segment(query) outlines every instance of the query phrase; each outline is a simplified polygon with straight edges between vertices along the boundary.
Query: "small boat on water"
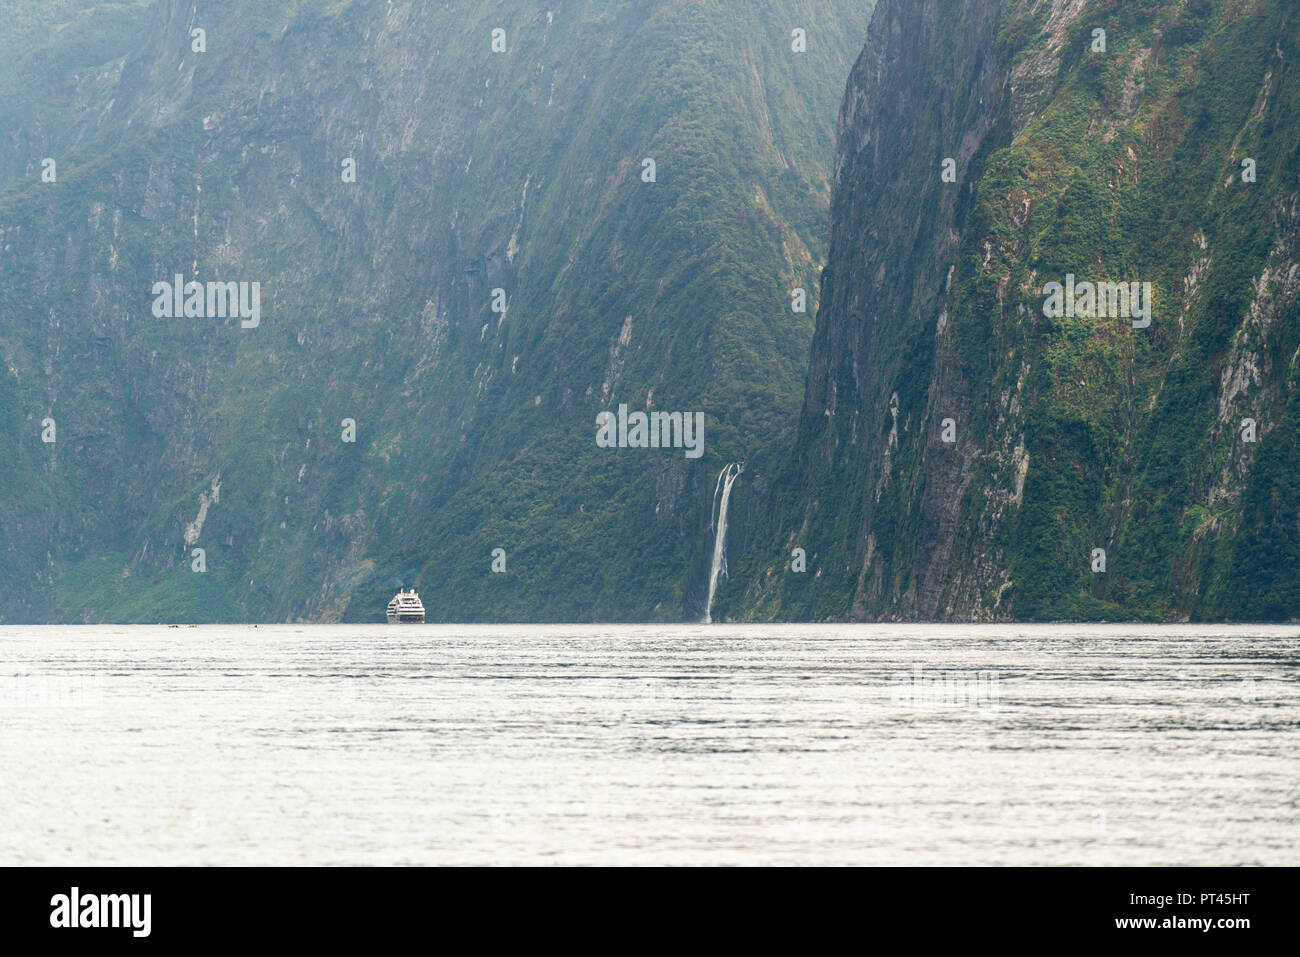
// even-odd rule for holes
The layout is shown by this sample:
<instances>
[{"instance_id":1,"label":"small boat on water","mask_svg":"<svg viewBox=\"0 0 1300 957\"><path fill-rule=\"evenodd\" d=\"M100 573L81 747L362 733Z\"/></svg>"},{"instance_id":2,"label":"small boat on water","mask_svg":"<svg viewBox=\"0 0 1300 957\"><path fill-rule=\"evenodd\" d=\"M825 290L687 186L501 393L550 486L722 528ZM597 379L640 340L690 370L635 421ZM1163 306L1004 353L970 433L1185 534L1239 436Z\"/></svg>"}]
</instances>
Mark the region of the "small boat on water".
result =
<instances>
[{"instance_id":1,"label":"small boat on water","mask_svg":"<svg viewBox=\"0 0 1300 957\"><path fill-rule=\"evenodd\" d=\"M403 589L398 592L389 603L387 607L387 623L425 623L425 609L417 593L414 589L407 591Z\"/></svg>"}]
</instances>

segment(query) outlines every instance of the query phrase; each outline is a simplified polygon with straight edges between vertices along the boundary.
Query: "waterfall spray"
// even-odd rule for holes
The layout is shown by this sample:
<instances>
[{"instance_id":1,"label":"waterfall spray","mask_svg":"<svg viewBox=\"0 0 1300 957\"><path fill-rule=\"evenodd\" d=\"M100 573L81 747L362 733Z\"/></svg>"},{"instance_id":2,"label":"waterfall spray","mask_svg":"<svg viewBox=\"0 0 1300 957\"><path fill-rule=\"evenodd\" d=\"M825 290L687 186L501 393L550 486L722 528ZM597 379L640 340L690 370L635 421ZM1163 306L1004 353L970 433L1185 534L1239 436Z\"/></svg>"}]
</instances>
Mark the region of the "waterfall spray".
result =
<instances>
[{"instance_id":1,"label":"waterfall spray","mask_svg":"<svg viewBox=\"0 0 1300 957\"><path fill-rule=\"evenodd\" d=\"M710 528L715 529L715 539L711 565L704 623L711 623L711 610L717 587L719 576L727 573L726 566L725 541L727 526L727 512L732 485L743 471L743 463L730 463L720 472L716 484Z\"/></svg>"}]
</instances>

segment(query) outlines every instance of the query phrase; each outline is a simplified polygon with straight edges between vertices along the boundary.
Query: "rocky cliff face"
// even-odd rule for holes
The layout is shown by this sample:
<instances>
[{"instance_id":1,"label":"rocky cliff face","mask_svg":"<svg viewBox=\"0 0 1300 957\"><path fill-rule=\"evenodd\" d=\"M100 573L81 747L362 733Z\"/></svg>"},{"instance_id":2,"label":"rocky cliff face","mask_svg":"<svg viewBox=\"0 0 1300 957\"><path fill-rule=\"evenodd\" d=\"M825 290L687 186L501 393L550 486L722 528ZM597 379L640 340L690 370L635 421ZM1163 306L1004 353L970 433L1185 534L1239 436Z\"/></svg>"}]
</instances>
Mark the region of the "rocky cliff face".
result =
<instances>
[{"instance_id":1,"label":"rocky cliff face","mask_svg":"<svg viewBox=\"0 0 1300 957\"><path fill-rule=\"evenodd\" d=\"M748 462L733 492L730 559L714 618L1293 618L1300 614L1299 342L1300 139L1296 12L1256 0L1171 0L1134 6L1106 0L881 0L868 32L863 5L707 0L537 6L424 0L256 2L40 0L0 26L0 620L372 619L398 584L419 586L435 619L678 619L702 614L714 480L727 461ZM596 446L596 415L620 408L706 415L705 454ZM155 282L258 282L260 320L155 317ZM806 288L818 322L790 309L793 288ZM829 263L816 288L830 207Z\"/></svg>"},{"instance_id":2,"label":"rocky cliff face","mask_svg":"<svg viewBox=\"0 0 1300 957\"><path fill-rule=\"evenodd\" d=\"M0 87L27 92L0 111L0 549L0 620L375 619L398 584L419 586L433 619L682 618L701 613L713 481L723 462L790 436L813 314L791 313L791 288L805 286L815 309L833 140L834 104L870 11L859 3L679 2L516 4L414 0L112 4L48 0L49 20L0 36L16 54L0 72ZM594 443L598 412L631 408L706 414L705 454L688 459L681 449L601 449ZM260 320L155 316L155 283L259 283ZM77 35L94 39L73 57L57 43ZM57 160L57 180L42 182L42 159Z\"/></svg>"},{"instance_id":3,"label":"rocky cliff face","mask_svg":"<svg viewBox=\"0 0 1300 957\"><path fill-rule=\"evenodd\" d=\"M743 560L719 600L719 613L760 617L947 619L1139 617L1273 619L1300 617L1300 519L1296 212L1300 190L1296 12L1288 5L1200 0L1134 6L1096 0L978 0L960 5L880 0L842 108L830 249L797 443L756 513ZM1090 303L1084 284L1122 283L1139 297L1125 304L1111 286ZM807 553L807 573L790 569L796 547ZM1150 324L1136 314L1149 290Z\"/></svg>"}]
</instances>

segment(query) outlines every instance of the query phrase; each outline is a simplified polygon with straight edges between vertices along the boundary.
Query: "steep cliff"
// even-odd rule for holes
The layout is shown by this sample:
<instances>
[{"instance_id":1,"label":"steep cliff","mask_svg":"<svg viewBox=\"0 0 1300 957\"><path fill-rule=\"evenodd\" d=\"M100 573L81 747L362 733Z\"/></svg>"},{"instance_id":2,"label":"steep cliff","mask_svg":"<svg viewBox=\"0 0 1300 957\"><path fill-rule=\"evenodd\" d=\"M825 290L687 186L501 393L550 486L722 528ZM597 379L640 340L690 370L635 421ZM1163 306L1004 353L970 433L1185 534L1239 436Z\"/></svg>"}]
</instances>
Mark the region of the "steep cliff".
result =
<instances>
[{"instance_id":1,"label":"steep cliff","mask_svg":"<svg viewBox=\"0 0 1300 957\"><path fill-rule=\"evenodd\" d=\"M791 312L791 288L805 286L814 309L829 192L834 106L871 10L857 1L651 0L624 4L309 0L162 0L149 4L45 0L1 29L0 155L0 620L374 619L398 584L419 586L433 619L680 618L701 614L713 480L724 461L791 437L813 314ZM596 415L620 407L705 414L705 452L597 447ZM155 283L259 283L259 319L158 317Z\"/></svg>"},{"instance_id":2,"label":"steep cliff","mask_svg":"<svg viewBox=\"0 0 1300 957\"><path fill-rule=\"evenodd\" d=\"M1297 322L1300 108L1295 5L1236 0L1120 4L1109 0L975 0L962 4L880 0L841 110L831 241L797 441L783 466L769 462L769 490L755 493L745 551L717 604L720 615L799 618L970 619L1026 618L1293 619L1300 615L1300 327ZM792 570L793 550L806 551L807 572Z\"/></svg>"}]
</instances>

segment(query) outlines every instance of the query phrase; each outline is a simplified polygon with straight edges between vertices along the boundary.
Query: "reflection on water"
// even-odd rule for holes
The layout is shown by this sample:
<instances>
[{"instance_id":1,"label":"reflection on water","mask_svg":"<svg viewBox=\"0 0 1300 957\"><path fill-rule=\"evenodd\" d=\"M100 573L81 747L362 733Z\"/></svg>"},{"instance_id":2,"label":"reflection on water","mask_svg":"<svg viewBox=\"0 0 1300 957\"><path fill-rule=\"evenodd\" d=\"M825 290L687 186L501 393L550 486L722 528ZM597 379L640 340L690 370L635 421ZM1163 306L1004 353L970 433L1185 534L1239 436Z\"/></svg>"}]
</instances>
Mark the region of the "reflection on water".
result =
<instances>
[{"instance_id":1,"label":"reflection on water","mask_svg":"<svg viewBox=\"0 0 1300 957\"><path fill-rule=\"evenodd\" d=\"M844 863L886 864L1300 864L1300 628L1280 626L289 626L0 628L0 864Z\"/></svg>"}]
</instances>

